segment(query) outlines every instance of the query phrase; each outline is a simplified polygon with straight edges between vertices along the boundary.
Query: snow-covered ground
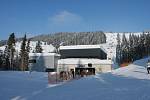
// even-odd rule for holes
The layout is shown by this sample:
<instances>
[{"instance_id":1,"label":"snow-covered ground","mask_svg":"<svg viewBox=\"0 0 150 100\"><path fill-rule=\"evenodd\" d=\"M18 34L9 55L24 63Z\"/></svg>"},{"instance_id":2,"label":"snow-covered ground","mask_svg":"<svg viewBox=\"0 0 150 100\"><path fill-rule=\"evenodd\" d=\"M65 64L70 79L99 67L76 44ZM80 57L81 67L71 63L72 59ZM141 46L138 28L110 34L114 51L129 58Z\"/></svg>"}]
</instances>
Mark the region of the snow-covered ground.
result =
<instances>
[{"instance_id":1,"label":"snow-covered ground","mask_svg":"<svg viewBox=\"0 0 150 100\"><path fill-rule=\"evenodd\" d=\"M47 73L34 72L30 74L27 72L15 72L17 71L12 72L8 71L9 72L3 72L5 71L0 72L0 99L3 100L93 100L145 100L150 100L150 74L147 74L147 72L145 66L148 59L148 58L140 60L139 60L128 66L114 70L111 72L103 74L98 74L94 76L85 77L78 80L74 80L57 86L58 85L48 85L47 74Z\"/></svg>"},{"instance_id":2,"label":"snow-covered ground","mask_svg":"<svg viewBox=\"0 0 150 100\"><path fill-rule=\"evenodd\" d=\"M1 71L0 74L0 99L3 100L25 100L29 98L27 97L31 97L40 93L49 88L54 87L60 84L48 84L48 82L47 73L41 72L32 72L31 74L28 72L11 71Z\"/></svg>"},{"instance_id":3,"label":"snow-covered ground","mask_svg":"<svg viewBox=\"0 0 150 100\"><path fill-rule=\"evenodd\" d=\"M114 74L119 75L121 75L122 76L135 78L140 79L150 79L150 75L147 75L146 71L147 71L145 67L146 67L146 62L147 64L148 59L150 59L150 57L148 58L147 58L140 60L135 61L134 63L127 66L128 67L119 68L111 72Z\"/></svg>"}]
</instances>

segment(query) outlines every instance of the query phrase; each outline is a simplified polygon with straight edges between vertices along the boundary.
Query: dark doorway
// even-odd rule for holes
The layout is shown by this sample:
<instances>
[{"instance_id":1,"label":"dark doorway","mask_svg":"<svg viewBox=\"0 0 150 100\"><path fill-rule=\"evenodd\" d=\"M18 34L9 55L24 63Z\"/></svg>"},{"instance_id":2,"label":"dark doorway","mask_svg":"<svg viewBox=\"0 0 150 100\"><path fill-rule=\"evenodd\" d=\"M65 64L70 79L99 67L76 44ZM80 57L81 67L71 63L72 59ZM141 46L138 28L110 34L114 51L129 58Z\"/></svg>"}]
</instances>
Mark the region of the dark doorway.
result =
<instances>
[{"instance_id":1,"label":"dark doorway","mask_svg":"<svg viewBox=\"0 0 150 100\"><path fill-rule=\"evenodd\" d=\"M75 76L75 74L74 69L70 69L72 77L73 79Z\"/></svg>"},{"instance_id":2,"label":"dark doorway","mask_svg":"<svg viewBox=\"0 0 150 100\"><path fill-rule=\"evenodd\" d=\"M75 68L75 73L76 75L80 75L82 78L85 74L86 76L89 75L95 75L95 68Z\"/></svg>"}]
</instances>

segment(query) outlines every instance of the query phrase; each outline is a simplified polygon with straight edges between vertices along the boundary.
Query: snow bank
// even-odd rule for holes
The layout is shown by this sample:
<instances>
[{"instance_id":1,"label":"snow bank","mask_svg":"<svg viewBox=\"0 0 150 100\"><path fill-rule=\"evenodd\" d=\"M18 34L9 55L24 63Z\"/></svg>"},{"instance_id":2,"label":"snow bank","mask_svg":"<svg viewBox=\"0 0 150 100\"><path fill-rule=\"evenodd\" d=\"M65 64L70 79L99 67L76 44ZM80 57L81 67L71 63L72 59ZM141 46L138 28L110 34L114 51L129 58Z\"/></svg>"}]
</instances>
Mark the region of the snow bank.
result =
<instances>
[{"instance_id":1,"label":"snow bank","mask_svg":"<svg viewBox=\"0 0 150 100\"><path fill-rule=\"evenodd\" d=\"M49 84L48 86L48 80L47 75L48 77L47 73L41 72L32 72L31 74L28 72L11 71L0 71L0 98L3 100L22 100L25 98L23 97L28 98L28 96L33 96L40 93L41 92L45 89L50 88L57 86L57 84L53 85Z\"/></svg>"},{"instance_id":2,"label":"snow bank","mask_svg":"<svg viewBox=\"0 0 150 100\"><path fill-rule=\"evenodd\" d=\"M134 63L122 68L118 68L118 69L112 71L113 74L122 75L122 76L135 78L142 79L150 79L150 77L147 73L147 71L145 67L146 67L146 62L147 64L148 59L150 59L150 57L147 57L149 58L145 58L140 60L135 61Z\"/></svg>"}]
</instances>

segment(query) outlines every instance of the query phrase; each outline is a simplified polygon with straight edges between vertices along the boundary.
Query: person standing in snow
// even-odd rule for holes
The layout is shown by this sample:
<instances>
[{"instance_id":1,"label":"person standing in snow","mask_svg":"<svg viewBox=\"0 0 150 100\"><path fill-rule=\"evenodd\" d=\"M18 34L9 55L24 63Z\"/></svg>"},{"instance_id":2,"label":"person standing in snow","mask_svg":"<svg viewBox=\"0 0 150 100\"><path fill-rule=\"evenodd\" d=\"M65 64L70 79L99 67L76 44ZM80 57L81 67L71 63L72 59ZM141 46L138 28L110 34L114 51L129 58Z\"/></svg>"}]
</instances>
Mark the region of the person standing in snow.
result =
<instances>
[{"instance_id":1,"label":"person standing in snow","mask_svg":"<svg viewBox=\"0 0 150 100\"><path fill-rule=\"evenodd\" d=\"M150 72L150 60L148 60L147 67L147 71L149 75Z\"/></svg>"}]
</instances>

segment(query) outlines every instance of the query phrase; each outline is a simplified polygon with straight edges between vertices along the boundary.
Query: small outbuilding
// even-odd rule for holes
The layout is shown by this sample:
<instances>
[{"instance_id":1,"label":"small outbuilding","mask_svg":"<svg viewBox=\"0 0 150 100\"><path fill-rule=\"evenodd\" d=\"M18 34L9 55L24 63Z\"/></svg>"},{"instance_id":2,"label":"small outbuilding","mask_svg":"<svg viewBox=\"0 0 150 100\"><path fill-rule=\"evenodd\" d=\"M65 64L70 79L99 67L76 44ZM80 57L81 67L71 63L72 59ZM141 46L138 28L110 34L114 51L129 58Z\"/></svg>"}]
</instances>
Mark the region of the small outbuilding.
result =
<instances>
[{"instance_id":1,"label":"small outbuilding","mask_svg":"<svg viewBox=\"0 0 150 100\"><path fill-rule=\"evenodd\" d=\"M49 71L54 72L52 71L57 71L58 60L60 56L59 54L53 53L29 53L29 66L28 66L31 72L32 71L37 71L42 72Z\"/></svg>"}]
</instances>

